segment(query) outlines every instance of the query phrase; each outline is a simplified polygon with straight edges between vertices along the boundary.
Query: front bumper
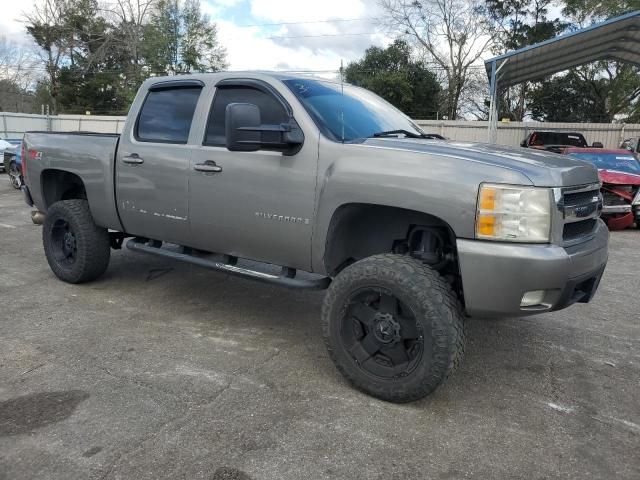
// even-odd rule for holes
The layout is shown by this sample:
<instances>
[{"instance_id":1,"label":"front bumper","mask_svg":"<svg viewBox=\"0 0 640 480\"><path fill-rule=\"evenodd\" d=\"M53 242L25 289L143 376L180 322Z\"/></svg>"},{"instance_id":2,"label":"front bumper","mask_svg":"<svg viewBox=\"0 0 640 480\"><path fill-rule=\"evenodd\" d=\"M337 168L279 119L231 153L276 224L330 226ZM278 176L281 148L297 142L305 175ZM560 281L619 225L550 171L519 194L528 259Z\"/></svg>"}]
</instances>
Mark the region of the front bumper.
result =
<instances>
[{"instance_id":1,"label":"front bumper","mask_svg":"<svg viewBox=\"0 0 640 480\"><path fill-rule=\"evenodd\" d=\"M463 287L465 306L468 315L482 317L521 316L562 309L574 303L591 301L607 263L609 232L603 221L599 220L597 227L589 240L567 248L555 245L516 244L474 240L458 239L457 247ZM541 304L530 306L520 306L524 293L539 290L545 291Z\"/></svg>"}]
</instances>

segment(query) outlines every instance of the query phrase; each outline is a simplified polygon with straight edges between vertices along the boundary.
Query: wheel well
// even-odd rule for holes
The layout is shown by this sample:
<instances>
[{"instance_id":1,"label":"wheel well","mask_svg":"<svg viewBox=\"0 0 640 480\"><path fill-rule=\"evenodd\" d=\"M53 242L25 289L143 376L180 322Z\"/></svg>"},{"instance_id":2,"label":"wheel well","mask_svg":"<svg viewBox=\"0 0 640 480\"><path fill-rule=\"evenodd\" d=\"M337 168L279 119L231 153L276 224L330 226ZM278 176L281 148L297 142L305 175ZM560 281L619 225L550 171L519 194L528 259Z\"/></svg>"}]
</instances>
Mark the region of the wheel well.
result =
<instances>
[{"instance_id":1,"label":"wheel well","mask_svg":"<svg viewBox=\"0 0 640 480\"><path fill-rule=\"evenodd\" d=\"M61 200L80 199L87 199L84 183L81 178L75 174L66 171L49 169L43 172L41 178L41 182L44 202L47 209L54 203Z\"/></svg>"},{"instance_id":2,"label":"wheel well","mask_svg":"<svg viewBox=\"0 0 640 480\"><path fill-rule=\"evenodd\" d=\"M437 217L421 212L400 208L369 204L348 204L340 207L333 215L328 232L324 260L326 270L329 275L334 276L347 266L354 262L372 255L391 252L411 255L432 266L444 274L452 272L459 275L455 245L455 234L448 224Z\"/></svg>"}]
</instances>

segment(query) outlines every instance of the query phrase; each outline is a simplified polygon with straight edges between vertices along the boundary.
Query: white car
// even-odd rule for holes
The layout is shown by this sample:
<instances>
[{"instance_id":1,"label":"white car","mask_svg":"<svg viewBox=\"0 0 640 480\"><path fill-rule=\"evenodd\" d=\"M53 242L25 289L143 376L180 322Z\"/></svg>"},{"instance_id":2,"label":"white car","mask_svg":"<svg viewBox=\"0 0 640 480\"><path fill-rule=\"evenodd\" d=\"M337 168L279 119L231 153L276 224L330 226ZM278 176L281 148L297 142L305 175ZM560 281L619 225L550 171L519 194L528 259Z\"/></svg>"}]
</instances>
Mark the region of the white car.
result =
<instances>
[{"instance_id":1,"label":"white car","mask_svg":"<svg viewBox=\"0 0 640 480\"><path fill-rule=\"evenodd\" d=\"M15 151L17 144L6 140L0 139L0 168L1 168L6 171L6 169L4 163L4 152L7 151L11 151L11 152ZM18 142L19 145L19 139L17 142Z\"/></svg>"}]
</instances>

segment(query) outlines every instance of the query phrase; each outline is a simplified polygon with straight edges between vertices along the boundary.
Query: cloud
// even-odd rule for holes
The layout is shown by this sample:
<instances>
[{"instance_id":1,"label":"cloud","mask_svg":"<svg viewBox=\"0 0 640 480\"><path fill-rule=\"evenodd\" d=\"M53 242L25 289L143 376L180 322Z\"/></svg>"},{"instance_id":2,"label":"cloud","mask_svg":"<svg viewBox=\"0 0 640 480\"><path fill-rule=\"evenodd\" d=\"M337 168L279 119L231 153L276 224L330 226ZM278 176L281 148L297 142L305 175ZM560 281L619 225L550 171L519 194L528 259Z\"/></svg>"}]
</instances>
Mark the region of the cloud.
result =
<instances>
[{"instance_id":1,"label":"cloud","mask_svg":"<svg viewBox=\"0 0 640 480\"><path fill-rule=\"evenodd\" d=\"M381 33L370 35L356 35L352 34L379 32L375 22L369 19L380 15L376 0L201 0L201 10L219 25L219 40L226 48L231 69L298 70L338 70L342 59L346 63L361 57L371 44L384 45L391 40ZM24 11L31 11L35 0L27 0L22 2L4 2L0 18L0 34L10 40L22 44L33 45L32 40L26 33L22 20ZM260 24L294 22L294 24L245 28L239 25ZM360 19L356 21L316 22L337 19Z\"/></svg>"},{"instance_id":2,"label":"cloud","mask_svg":"<svg viewBox=\"0 0 640 480\"><path fill-rule=\"evenodd\" d=\"M219 38L226 49L231 70L306 70L323 71L328 70L337 71L340 65L340 58L338 54L330 50L324 49L319 49L314 52L307 48L293 48L278 44L272 40L265 37L261 28L242 28L231 22L223 20L218 22Z\"/></svg>"},{"instance_id":3,"label":"cloud","mask_svg":"<svg viewBox=\"0 0 640 480\"><path fill-rule=\"evenodd\" d=\"M376 24L375 17L380 15L376 0L325 0L321 1L309 0L305 1L293 0L248 0L248 4L243 5L248 11L243 17L242 24L263 25L250 29L244 34L238 31L233 32L233 45L226 44L232 68L244 63L237 59L262 48L258 63L270 62L269 68L274 68L279 64L296 65L296 68L323 70L327 64L333 69L337 69L342 59L347 63L362 56L365 50L372 45L386 45L392 40L382 33ZM247 44L257 46L247 48Z\"/></svg>"},{"instance_id":4,"label":"cloud","mask_svg":"<svg viewBox=\"0 0 640 480\"><path fill-rule=\"evenodd\" d=\"M362 17L367 15L366 2L361 0L324 0L320 1L312 0L307 0L305 3L298 0L251 0L251 14L255 17L266 19L279 22L295 22L325 20L329 19Z\"/></svg>"},{"instance_id":5,"label":"cloud","mask_svg":"<svg viewBox=\"0 0 640 480\"><path fill-rule=\"evenodd\" d=\"M32 39L27 34L24 22L24 13L29 12L33 7L33 3L25 4L25 2L8 2L3 2L0 14L0 36L11 42L22 45L32 45Z\"/></svg>"}]
</instances>

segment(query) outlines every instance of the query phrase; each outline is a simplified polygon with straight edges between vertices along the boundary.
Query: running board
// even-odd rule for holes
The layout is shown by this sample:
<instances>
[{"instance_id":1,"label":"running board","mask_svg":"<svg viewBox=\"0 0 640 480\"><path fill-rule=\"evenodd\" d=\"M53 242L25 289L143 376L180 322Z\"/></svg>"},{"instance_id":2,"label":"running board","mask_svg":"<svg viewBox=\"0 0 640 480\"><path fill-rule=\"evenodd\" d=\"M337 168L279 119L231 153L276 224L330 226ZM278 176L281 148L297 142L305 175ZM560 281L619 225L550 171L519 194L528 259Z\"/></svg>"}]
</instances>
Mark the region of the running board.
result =
<instances>
[{"instance_id":1,"label":"running board","mask_svg":"<svg viewBox=\"0 0 640 480\"><path fill-rule=\"evenodd\" d=\"M224 257L229 259L228 264L196 256L190 253L191 249L183 247L181 252L162 248L160 242L143 238L132 238L126 244L127 248L136 251L165 257L190 263L202 267L244 278L278 285L294 289L306 289L319 290L326 289L331 282L330 278L311 274L305 275L306 278L299 278L295 269L287 267L282 267L282 272L278 275L245 268L235 265L237 257Z\"/></svg>"}]
</instances>

